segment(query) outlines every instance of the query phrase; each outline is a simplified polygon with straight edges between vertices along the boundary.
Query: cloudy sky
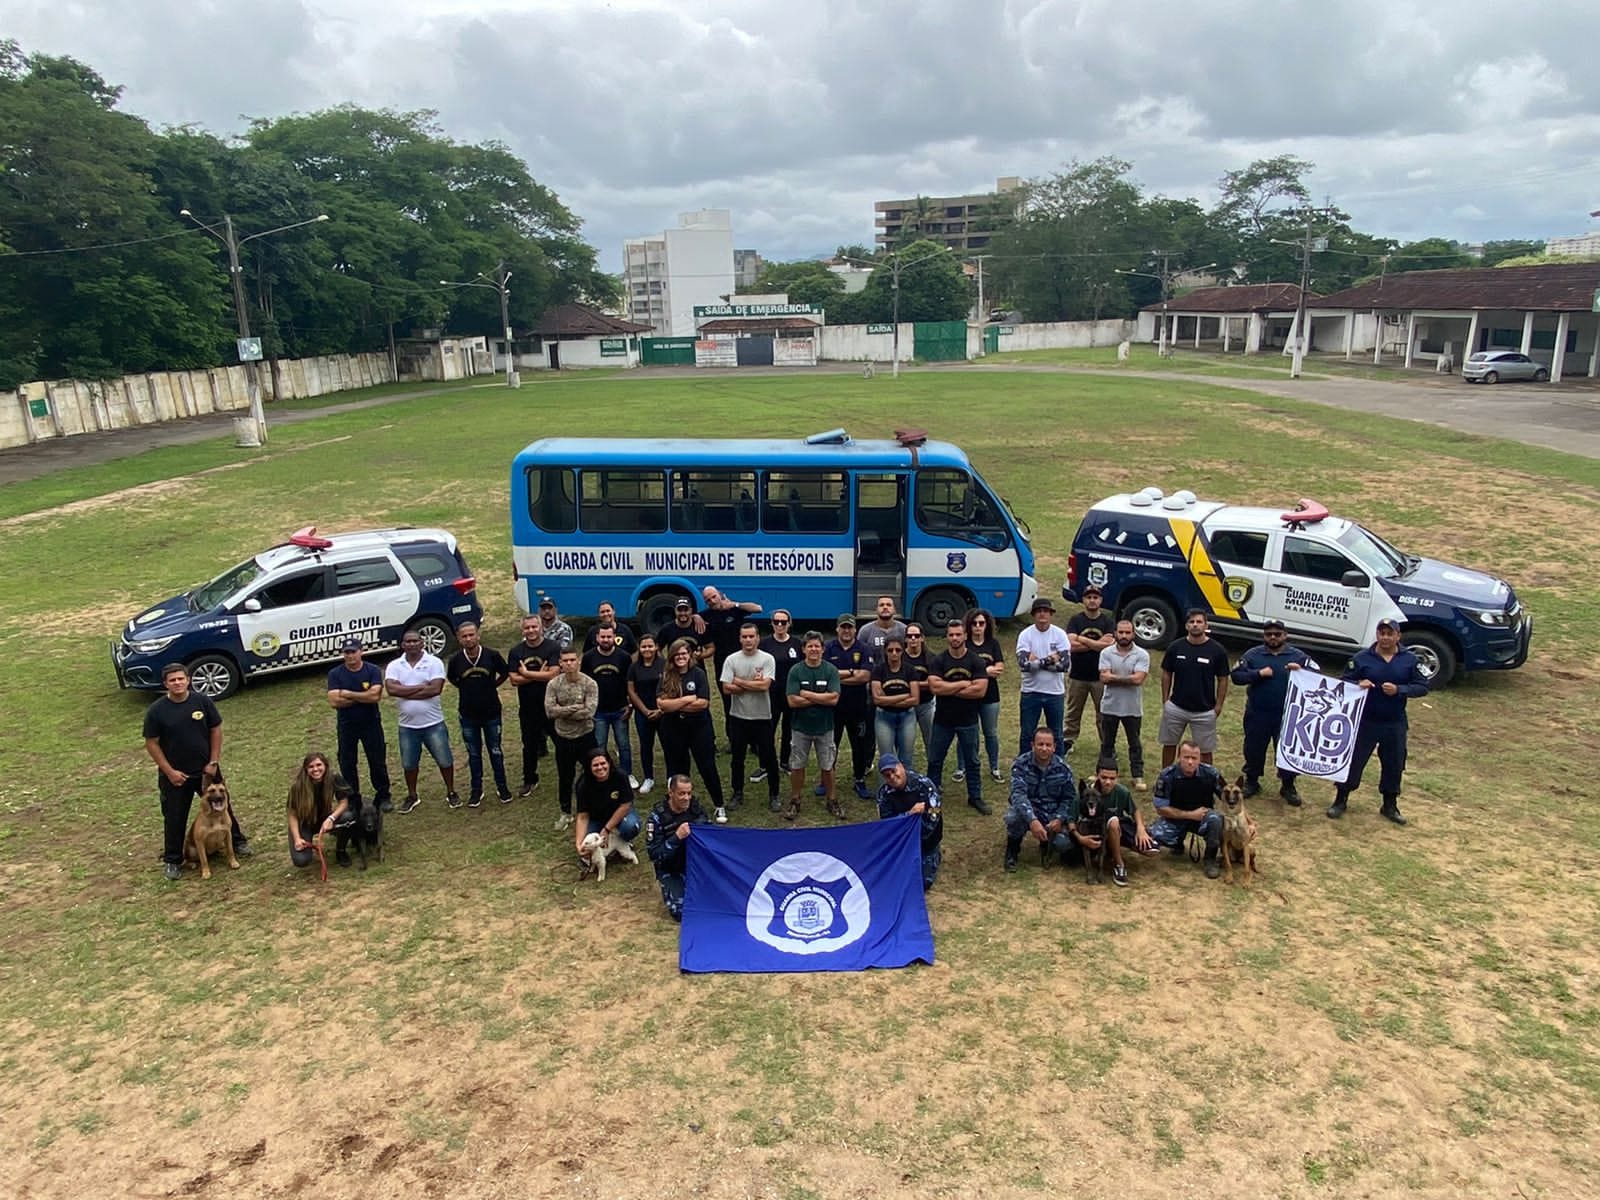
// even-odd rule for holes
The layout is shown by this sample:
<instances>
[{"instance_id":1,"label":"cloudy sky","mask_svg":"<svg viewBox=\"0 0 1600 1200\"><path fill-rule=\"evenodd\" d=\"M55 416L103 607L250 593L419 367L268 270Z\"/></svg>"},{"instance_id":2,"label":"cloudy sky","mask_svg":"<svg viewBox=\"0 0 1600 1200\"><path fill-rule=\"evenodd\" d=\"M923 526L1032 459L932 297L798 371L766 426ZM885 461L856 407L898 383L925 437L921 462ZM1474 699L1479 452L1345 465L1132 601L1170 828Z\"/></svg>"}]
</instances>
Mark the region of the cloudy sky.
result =
<instances>
[{"instance_id":1,"label":"cloudy sky","mask_svg":"<svg viewBox=\"0 0 1600 1200\"><path fill-rule=\"evenodd\" d=\"M674 225L677 212L708 206L733 210L735 242L777 259L814 256L847 242L871 243L874 200L990 189L999 175L1046 175L1071 160L1115 154L1129 160L1148 192L1214 201L1217 177L1256 158L1286 152L1314 161L1313 192L1352 212L1356 228L1404 239L1437 235L1467 240L1569 234L1600 228L1587 214L1600 206L1600 94L1593 49L1600 31L1594 0L1526 0L1514 6L1482 0L1184 0L787 0L7 0L1 32L30 50L77 56L126 89L122 107L158 125L194 123L227 135L252 118L337 105L433 109L452 138L505 141L581 218L607 269L619 268L621 240Z\"/></svg>"}]
</instances>

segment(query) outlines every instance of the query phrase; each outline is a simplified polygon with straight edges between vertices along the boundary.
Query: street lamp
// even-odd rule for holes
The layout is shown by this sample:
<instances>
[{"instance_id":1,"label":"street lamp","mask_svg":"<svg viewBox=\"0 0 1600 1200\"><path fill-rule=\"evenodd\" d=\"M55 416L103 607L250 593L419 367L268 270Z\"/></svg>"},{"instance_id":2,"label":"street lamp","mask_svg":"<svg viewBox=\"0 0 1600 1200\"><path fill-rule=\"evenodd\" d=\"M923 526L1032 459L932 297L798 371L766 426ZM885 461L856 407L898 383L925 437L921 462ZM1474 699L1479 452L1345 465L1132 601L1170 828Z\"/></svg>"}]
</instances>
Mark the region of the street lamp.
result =
<instances>
[{"instance_id":1,"label":"street lamp","mask_svg":"<svg viewBox=\"0 0 1600 1200\"><path fill-rule=\"evenodd\" d=\"M1158 333L1158 357L1167 358L1171 352L1167 342L1168 306L1170 299L1172 282L1178 275L1208 270L1217 266L1215 262L1196 267L1172 271L1168 269L1169 254L1164 253L1160 255L1162 262L1162 271L1158 274L1124 269L1112 268L1115 274L1136 276L1154 279L1161 283L1162 310Z\"/></svg>"},{"instance_id":2,"label":"street lamp","mask_svg":"<svg viewBox=\"0 0 1600 1200\"><path fill-rule=\"evenodd\" d=\"M938 257L948 252L942 248L935 252L931 252L909 262L902 263L897 252L891 258L892 320L892 377L897 379L899 374L899 323L900 275L902 270L915 266ZM865 264L875 267L882 266L881 262Z\"/></svg>"},{"instance_id":3,"label":"street lamp","mask_svg":"<svg viewBox=\"0 0 1600 1200\"><path fill-rule=\"evenodd\" d=\"M254 441L245 440L241 433L240 445L251 446L264 445L267 439L267 431L256 360L244 358L244 342L251 337L239 258L239 247L253 240L300 227L330 220L327 214L251 234L241 239L235 237L231 214L224 214L222 231L200 220L186 208L180 210L180 214L221 242L227 248L240 345L240 357L246 368L251 420L254 427Z\"/></svg>"},{"instance_id":4,"label":"street lamp","mask_svg":"<svg viewBox=\"0 0 1600 1200\"><path fill-rule=\"evenodd\" d=\"M502 259L496 266L494 277L490 277L480 272L471 281L458 281L438 280L442 287L480 287L499 292L501 319L505 340L505 374L507 387L516 387L518 383L513 371L513 354L512 331L509 319L508 301L509 291L507 284L512 275Z\"/></svg>"}]
</instances>

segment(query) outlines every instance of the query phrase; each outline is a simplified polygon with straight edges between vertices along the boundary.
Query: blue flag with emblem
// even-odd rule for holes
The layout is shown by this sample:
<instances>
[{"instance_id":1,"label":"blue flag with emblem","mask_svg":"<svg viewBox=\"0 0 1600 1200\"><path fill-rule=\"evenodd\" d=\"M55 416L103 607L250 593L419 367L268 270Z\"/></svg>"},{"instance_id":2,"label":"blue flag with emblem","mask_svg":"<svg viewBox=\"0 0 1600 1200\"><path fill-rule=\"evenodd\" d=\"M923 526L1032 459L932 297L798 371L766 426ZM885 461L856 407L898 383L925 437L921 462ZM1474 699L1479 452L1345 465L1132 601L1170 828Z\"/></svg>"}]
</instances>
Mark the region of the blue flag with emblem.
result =
<instances>
[{"instance_id":1,"label":"blue flag with emblem","mask_svg":"<svg viewBox=\"0 0 1600 1200\"><path fill-rule=\"evenodd\" d=\"M907 816L869 823L809 829L761 830L697 825L689 839L679 969L688 972L797 972L844 971L934 962L934 945L920 876L920 817Z\"/></svg>"}]
</instances>

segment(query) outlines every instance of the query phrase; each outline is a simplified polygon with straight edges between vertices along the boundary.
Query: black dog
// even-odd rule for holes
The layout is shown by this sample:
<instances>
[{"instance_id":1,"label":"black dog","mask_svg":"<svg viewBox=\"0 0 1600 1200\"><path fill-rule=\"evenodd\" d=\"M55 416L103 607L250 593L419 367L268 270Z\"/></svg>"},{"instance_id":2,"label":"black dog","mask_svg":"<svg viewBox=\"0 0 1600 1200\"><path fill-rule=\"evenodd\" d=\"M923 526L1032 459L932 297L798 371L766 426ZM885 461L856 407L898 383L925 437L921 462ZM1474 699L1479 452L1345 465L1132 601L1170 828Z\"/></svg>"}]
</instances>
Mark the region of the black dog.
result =
<instances>
[{"instance_id":1,"label":"black dog","mask_svg":"<svg viewBox=\"0 0 1600 1200\"><path fill-rule=\"evenodd\" d=\"M1082 780L1079 785L1079 800L1075 826L1079 836L1099 839L1100 845L1098 849L1079 846L1084 862L1086 882L1092 884L1099 883L1103 876L1106 858L1105 843L1106 830L1105 826L1106 818L1101 802L1102 798L1093 780Z\"/></svg>"},{"instance_id":2,"label":"black dog","mask_svg":"<svg viewBox=\"0 0 1600 1200\"><path fill-rule=\"evenodd\" d=\"M360 799L351 797L351 788L341 779L336 779L334 785L337 796L351 801L344 819L335 826L337 834L336 857L340 865L350 865L349 849L353 844L361 871L367 869L369 850L379 863L384 860L383 814L377 802L363 803Z\"/></svg>"}]
</instances>

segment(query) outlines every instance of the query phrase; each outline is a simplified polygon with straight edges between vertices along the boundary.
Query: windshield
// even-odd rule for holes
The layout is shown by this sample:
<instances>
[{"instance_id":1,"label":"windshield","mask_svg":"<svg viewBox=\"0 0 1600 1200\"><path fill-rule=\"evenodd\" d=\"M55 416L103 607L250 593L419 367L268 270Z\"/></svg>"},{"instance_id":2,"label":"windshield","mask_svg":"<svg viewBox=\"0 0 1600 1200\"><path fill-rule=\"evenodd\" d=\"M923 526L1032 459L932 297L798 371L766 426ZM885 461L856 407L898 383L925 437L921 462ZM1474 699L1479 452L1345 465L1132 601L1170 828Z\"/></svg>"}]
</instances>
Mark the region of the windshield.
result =
<instances>
[{"instance_id":1,"label":"windshield","mask_svg":"<svg viewBox=\"0 0 1600 1200\"><path fill-rule=\"evenodd\" d=\"M1009 517L1020 538L1024 541L1031 541L1031 530L1025 521L1019 517L1006 498L995 493L995 499Z\"/></svg>"},{"instance_id":2,"label":"windshield","mask_svg":"<svg viewBox=\"0 0 1600 1200\"><path fill-rule=\"evenodd\" d=\"M1375 577L1393 578L1405 574L1411 565L1407 557L1378 536L1358 525L1352 523L1337 540L1365 569Z\"/></svg>"},{"instance_id":3,"label":"windshield","mask_svg":"<svg viewBox=\"0 0 1600 1200\"><path fill-rule=\"evenodd\" d=\"M262 574L262 568L255 559L250 559L235 566L209 582L194 589L190 597L192 611L203 612L211 611L220 605L225 598L251 583Z\"/></svg>"}]
</instances>

